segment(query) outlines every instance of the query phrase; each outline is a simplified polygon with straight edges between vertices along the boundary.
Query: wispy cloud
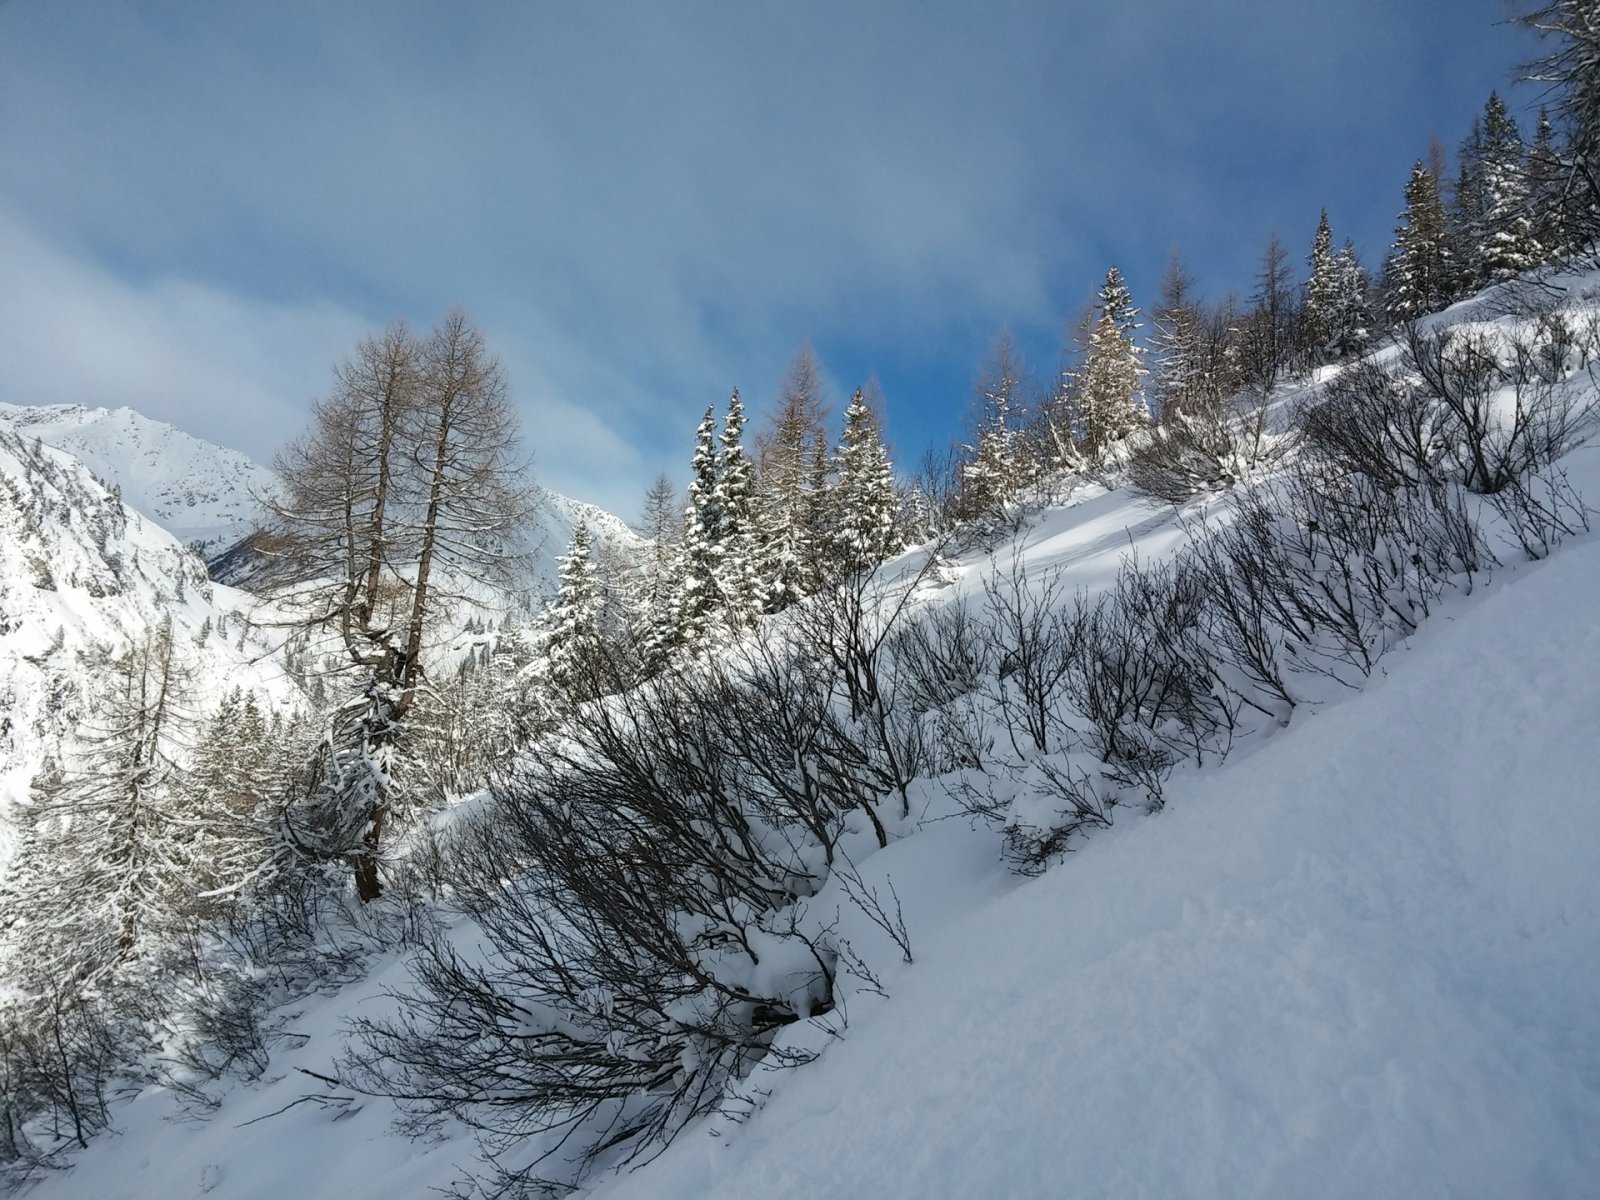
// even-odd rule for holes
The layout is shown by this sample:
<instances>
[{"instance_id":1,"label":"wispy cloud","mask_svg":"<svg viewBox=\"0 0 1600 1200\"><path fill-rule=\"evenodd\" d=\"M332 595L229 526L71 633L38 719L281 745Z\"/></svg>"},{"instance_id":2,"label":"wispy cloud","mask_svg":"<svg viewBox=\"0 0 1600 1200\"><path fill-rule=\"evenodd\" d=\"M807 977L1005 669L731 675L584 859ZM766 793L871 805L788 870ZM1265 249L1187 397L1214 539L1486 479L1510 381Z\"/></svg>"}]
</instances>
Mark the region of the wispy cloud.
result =
<instances>
[{"instance_id":1,"label":"wispy cloud","mask_svg":"<svg viewBox=\"0 0 1600 1200\"><path fill-rule=\"evenodd\" d=\"M32 335L0 331L0 351L22 367L0 397L153 404L171 378L163 413L201 433L262 454L359 330L401 314L424 327L453 302L467 305L508 364L546 483L628 511L656 469L681 469L697 414L737 382L759 409L800 341L810 336L846 387L879 370L903 446L957 415L970 371L1000 325L1015 326L1050 358L1058 327L1114 260L1146 300L1174 240L1215 287L1239 285L1271 228L1308 238L1320 206L1370 247L1392 220L1405 165L1436 127L1453 137L1519 52L1494 20L1496 0L1360 1L1337 5L1139 3L1135 5L722 4L422 5L291 1L267 6L111 6L78 20L66 5L0 8L0 190L10 271L39 302L9 296Z\"/></svg>"}]
</instances>

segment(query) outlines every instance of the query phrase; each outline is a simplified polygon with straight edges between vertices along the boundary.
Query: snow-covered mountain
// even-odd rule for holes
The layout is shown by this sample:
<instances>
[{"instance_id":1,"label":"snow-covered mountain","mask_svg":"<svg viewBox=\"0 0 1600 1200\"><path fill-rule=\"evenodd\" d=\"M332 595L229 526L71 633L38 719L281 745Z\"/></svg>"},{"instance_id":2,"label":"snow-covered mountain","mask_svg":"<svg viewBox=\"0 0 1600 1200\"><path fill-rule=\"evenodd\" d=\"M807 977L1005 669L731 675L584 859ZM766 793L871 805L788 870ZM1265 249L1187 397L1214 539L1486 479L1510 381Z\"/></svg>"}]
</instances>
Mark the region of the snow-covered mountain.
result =
<instances>
[{"instance_id":1,"label":"snow-covered mountain","mask_svg":"<svg viewBox=\"0 0 1600 1200\"><path fill-rule=\"evenodd\" d=\"M104 481L119 488L123 502L158 523L179 540L209 554L231 545L247 534L256 521L256 498L272 487L273 474L239 451L217 446L127 407L111 409L75 405L27 406L0 404L0 426L70 453Z\"/></svg>"},{"instance_id":2,"label":"snow-covered mountain","mask_svg":"<svg viewBox=\"0 0 1600 1200\"><path fill-rule=\"evenodd\" d=\"M127 649L169 617L195 680L199 706L237 683L257 689L283 700L294 690L270 656L268 643L249 630L245 615L255 607L254 597L211 583L199 555L166 530L119 499L98 475L70 454L0 426L0 825L6 803L21 795L34 771L80 725L107 659Z\"/></svg>"}]
</instances>

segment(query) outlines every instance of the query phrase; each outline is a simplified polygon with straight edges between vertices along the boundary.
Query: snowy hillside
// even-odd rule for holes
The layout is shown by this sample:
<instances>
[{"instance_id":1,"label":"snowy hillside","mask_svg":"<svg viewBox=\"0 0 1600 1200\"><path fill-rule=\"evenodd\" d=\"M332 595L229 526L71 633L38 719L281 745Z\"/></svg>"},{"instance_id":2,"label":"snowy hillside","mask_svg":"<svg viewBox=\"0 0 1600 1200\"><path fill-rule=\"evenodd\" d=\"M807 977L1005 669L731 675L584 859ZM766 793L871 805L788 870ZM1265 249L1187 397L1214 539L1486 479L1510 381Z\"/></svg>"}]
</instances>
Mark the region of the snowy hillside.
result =
<instances>
[{"instance_id":1,"label":"snowy hillside","mask_svg":"<svg viewBox=\"0 0 1600 1200\"><path fill-rule=\"evenodd\" d=\"M1585 1197L1600 1177L1600 1055L1592 999L1600 983L1600 815L1595 806L1594 714L1600 710L1600 634L1591 613L1600 580L1600 544L1590 540L1457 611L1392 658L1385 678L1220 772L1184 778L1162 816L1101 835L1042 880L1011 887L994 871L994 846L946 823L873 858L869 882L892 881L904 906L916 961L887 981L893 999L855 1010L844 1040L798 1074L765 1079L774 1099L742 1129L682 1139L654 1165L595 1190L615 1200L832 1196ZM1600 485L1592 451L1584 475Z\"/></svg>"},{"instance_id":2,"label":"snowy hillside","mask_svg":"<svg viewBox=\"0 0 1600 1200\"><path fill-rule=\"evenodd\" d=\"M1410 575L1428 531L1394 557L1380 540L1368 564L1398 573L1376 590L1385 615L1360 636L1377 657L1370 672L1353 671L1313 637L1299 644L1281 711L1260 692L1216 747L1173 765L1154 797L1127 786L1104 825L1060 842L1039 879L1012 872L1021 822L1057 818L1073 770L1093 768L1084 724L1047 749L1027 746L1003 709L1028 685L1018 656L975 692L943 696L929 721L969 714L973 752L914 782L906 818L881 807L891 838L882 850L857 811L836 844L842 868L799 904L788 929L821 928L861 969L840 969L828 1007L781 1027L769 1056L639 1170L590 1175L592 1194L618 1200L772 1197L1591 1196L1600 1166L1600 1037L1592 1002L1600 983L1600 831L1593 729L1600 706L1599 537L1571 529L1555 554L1516 535L1507 509L1463 492L1460 508L1487 542L1459 541L1430 586ZM261 1082L225 1085L215 1115L185 1123L175 1095L154 1087L115 1113L121 1137L101 1138L31 1193L41 1198L421 1195L483 1170L473 1132L451 1117L418 1141L395 1130L396 1106L349 1083L349 1026L395 1012L394 994L417 986L407 952L385 952L364 981L295 1004ZM914 605L931 614L967 605L989 623L1116 591L1134 563L1159 570L1241 511L1225 502L1174 510L1126 489L1085 484L1069 502L1033 514L1005 544L958 553L916 584ZM774 988L805 959L763 929L749 988ZM1588 442L1560 463L1573 489L1600 497L1600 447ZM497 969L482 929L447 911L446 944ZM1554 388L1591 399L1596 378L1576 349ZM1511 331L1517 321L1464 304L1440 324ZM534 1132L514 1141L501 1163L515 1170L553 1142ZM890 603L916 554L883 571ZM535 1020L510 994L512 1041ZM573 1170L571 1154L555 1146L551 1174ZM473 819L471 802L441 822L447 828ZM590 1016L618 1001L585 992Z\"/></svg>"},{"instance_id":3,"label":"snowy hillside","mask_svg":"<svg viewBox=\"0 0 1600 1200\"><path fill-rule=\"evenodd\" d=\"M103 480L120 488L123 501L159 524L179 540L209 554L233 544L253 527L256 520L256 497L272 487L273 474L242 453L206 442L127 407L112 409L67 405L25 407L0 403L0 426L8 426L26 439L34 438L72 454Z\"/></svg>"},{"instance_id":4,"label":"snowy hillside","mask_svg":"<svg viewBox=\"0 0 1600 1200\"><path fill-rule=\"evenodd\" d=\"M1046 878L1022 883L999 867L996 836L945 819L871 858L862 878L900 896L915 962L899 967L866 927L850 931L879 963L891 998L853 997L844 1036L811 1065L749 1080L770 1102L743 1125L687 1132L658 1162L599 1187L597 1195L659 1200L874 1196L1583 1196L1600 1172L1600 1071L1591 1000L1600 982L1600 815L1593 805L1592 715L1600 706L1600 635L1589 615L1600 580L1600 543L1591 538L1458 607L1390 659L1386 676L1215 774L1194 773L1173 789L1167 813L1101 834ZM388 1104L361 1098L284 1106L326 1090L296 1068L329 1073L345 1019L373 1013L383 989L407 982L398 960L360 987L310 1003L291 1027L307 1043L274 1059L274 1084L233 1094L206 1125L173 1123L170 1098L148 1093L120 1116L124 1136L95 1143L68 1176L47 1177L35 1196L307 1196L415 1194L453 1181L470 1144L395 1141ZM1058 514L1048 540L1057 550L1107 517L1088 505L1082 530ZM1600 460L1586 452L1583 481L1600 487ZM1128 525L1141 521L1142 506L1123 495Z\"/></svg>"},{"instance_id":5,"label":"snowy hillside","mask_svg":"<svg viewBox=\"0 0 1600 1200\"><path fill-rule=\"evenodd\" d=\"M19 797L39 764L81 720L107 658L122 652L169 616L195 667L202 699L237 683L258 688L273 696L286 697L291 689L257 637L246 630L244 615L254 604L253 598L209 582L200 557L153 521L121 503L85 465L63 451L0 428L0 808Z\"/></svg>"}]
</instances>

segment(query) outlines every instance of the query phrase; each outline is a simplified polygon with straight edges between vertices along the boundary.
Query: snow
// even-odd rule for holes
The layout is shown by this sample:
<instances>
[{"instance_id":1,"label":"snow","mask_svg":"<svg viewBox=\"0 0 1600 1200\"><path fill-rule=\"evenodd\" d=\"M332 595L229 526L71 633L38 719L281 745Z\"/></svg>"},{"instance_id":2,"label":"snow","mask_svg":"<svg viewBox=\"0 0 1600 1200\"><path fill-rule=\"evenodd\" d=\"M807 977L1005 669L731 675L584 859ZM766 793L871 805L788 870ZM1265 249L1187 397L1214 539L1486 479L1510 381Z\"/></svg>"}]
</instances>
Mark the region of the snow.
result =
<instances>
[{"instance_id":1,"label":"snow","mask_svg":"<svg viewBox=\"0 0 1600 1200\"><path fill-rule=\"evenodd\" d=\"M1456 604L1385 661L1383 676L1221 768L1174 779L1164 813L1098 834L1043 879L1020 883L997 864L995 835L945 819L862 863L864 883L892 882L905 910L915 963L900 966L857 917L850 933L881 973L892 998L852 997L844 1035L806 1068L757 1076L772 1098L743 1125L690 1130L650 1166L596 1186L607 1200L835 1196L1586 1196L1600 1173L1600 1030L1592 1006L1600 981L1600 811L1594 804L1594 713L1600 710L1600 630L1591 617L1600 582L1600 542L1591 537ZM355 989L310 1000L290 1027L307 1041L275 1056L270 1084L235 1090L206 1124L174 1123L171 1099L149 1092L120 1114L121 1136L94 1143L70 1173L44 1178L36 1197L420 1195L455 1178L468 1142L410 1143L385 1130L391 1114L379 1101L307 1101L269 1117L300 1096L336 1093L295 1068L327 1073L344 1019L373 1012L405 977L397 959ZM1591 489L1600 486L1600 452L1579 451L1572 468ZM1086 530L1103 529L1106 510L1089 505ZM1059 513L1044 545L1069 536Z\"/></svg>"},{"instance_id":2,"label":"snow","mask_svg":"<svg viewBox=\"0 0 1600 1200\"><path fill-rule=\"evenodd\" d=\"M7 806L22 797L45 756L55 753L83 716L103 671L104 658L130 648L170 615L186 661L197 670L195 703L205 712L230 687L243 684L281 702L295 693L259 633L241 631L258 606L254 598L210 582L200 559L173 536L122 503L75 457L46 445L39 447L0 426L0 862L7 842Z\"/></svg>"},{"instance_id":3,"label":"snow","mask_svg":"<svg viewBox=\"0 0 1600 1200\"><path fill-rule=\"evenodd\" d=\"M1124 811L1041 878L1023 881L1004 867L998 830L958 815L942 786L924 782L899 839L875 853L864 835L847 840L861 883L905 919L912 961L832 880L812 904L839 905L839 932L878 975L888 996L846 982L840 1012L787 1029L786 1046L820 1053L801 1069L758 1067L724 1116L690 1128L649 1165L591 1183L604 1200L820 1197L1328 1197L1595 1196L1600 1175L1600 871L1600 754L1593 735L1600 706L1600 536L1584 536L1537 564L1497 545L1506 564L1470 595L1454 595L1357 690L1298 707L1288 728L1244 739L1224 765L1175 772L1158 816ZM471 1138L449 1123L435 1140L409 1141L391 1128L393 1108L329 1083L349 1020L383 1013L407 982L405 957L382 957L366 980L295 1004L264 1079L227 1085L215 1115L189 1121L171 1094L153 1088L116 1110L117 1128L29 1193L41 1199L292 1195L310 1200L430 1194L473 1169ZM1034 520L1016 538L1017 560L1037 588L1058 572L1063 594L1105 588L1128 553L1147 561L1169 554L1189 535L1177 513L1126 492L1093 486ZM1005 548L969 554L923 602L982 597L984 579L1010 566ZM1581 492L1600 498L1600 449L1591 442L1562 463Z\"/></svg>"},{"instance_id":4,"label":"snow","mask_svg":"<svg viewBox=\"0 0 1600 1200\"><path fill-rule=\"evenodd\" d=\"M892 1000L853 1022L842 1045L785 1081L767 1108L729 1140L687 1137L647 1169L596 1190L605 1198L796 1196L1584 1196L1600 1176L1600 1035L1592 1005L1600 979L1600 812L1594 807L1594 714L1600 710L1600 631L1590 616L1600 577L1600 547L1589 541L1431 628L1388 662L1389 676L1223 770L1186 776L1162 815L1099 835L1058 870L984 902L991 865L968 859L964 876L921 835L881 856L905 899L917 963L891 980ZM943 894L912 905L914 876Z\"/></svg>"},{"instance_id":5,"label":"snow","mask_svg":"<svg viewBox=\"0 0 1600 1200\"><path fill-rule=\"evenodd\" d=\"M106 483L119 486L124 502L206 555L223 550L247 534L257 521L257 498L272 490L275 475L240 452L217 446L126 407L111 409L72 405L22 406L0 403L0 425L72 454Z\"/></svg>"}]
</instances>

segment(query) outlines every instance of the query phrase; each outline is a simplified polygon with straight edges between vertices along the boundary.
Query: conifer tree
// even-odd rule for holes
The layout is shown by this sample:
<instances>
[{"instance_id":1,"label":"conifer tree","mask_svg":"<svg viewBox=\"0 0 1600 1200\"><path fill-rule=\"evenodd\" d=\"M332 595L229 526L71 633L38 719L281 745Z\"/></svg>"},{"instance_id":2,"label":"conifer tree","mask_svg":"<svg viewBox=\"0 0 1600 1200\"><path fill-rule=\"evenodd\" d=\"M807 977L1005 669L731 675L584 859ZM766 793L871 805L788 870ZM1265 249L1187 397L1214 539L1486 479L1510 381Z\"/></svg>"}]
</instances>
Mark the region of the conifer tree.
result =
<instances>
[{"instance_id":1,"label":"conifer tree","mask_svg":"<svg viewBox=\"0 0 1600 1200\"><path fill-rule=\"evenodd\" d=\"M1370 284L1353 242L1346 240L1333 262L1333 284L1328 321L1328 349L1334 357L1343 357L1361 352L1369 341L1372 318L1369 298Z\"/></svg>"},{"instance_id":2,"label":"conifer tree","mask_svg":"<svg viewBox=\"0 0 1600 1200\"><path fill-rule=\"evenodd\" d=\"M1028 478L1021 440L1024 417L1025 370L1011 334L1007 330L997 337L974 385L977 407L974 439L963 447L965 459L961 467L960 514L967 519L980 519L1004 511Z\"/></svg>"},{"instance_id":3,"label":"conifer tree","mask_svg":"<svg viewBox=\"0 0 1600 1200\"><path fill-rule=\"evenodd\" d=\"M1309 261L1310 271L1302 314L1306 347L1313 361L1322 361L1334 355L1336 312L1339 304L1340 276L1338 260L1333 248L1332 233L1326 209L1322 209Z\"/></svg>"},{"instance_id":4,"label":"conifer tree","mask_svg":"<svg viewBox=\"0 0 1600 1200\"><path fill-rule=\"evenodd\" d=\"M696 643L705 635L720 601L719 580L722 526L718 480L718 457L715 444L715 406L709 406L697 430L683 521L679 560L675 573L677 586L666 641L665 650Z\"/></svg>"},{"instance_id":5,"label":"conifer tree","mask_svg":"<svg viewBox=\"0 0 1600 1200\"><path fill-rule=\"evenodd\" d=\"M1479 174L1481 209L1474 256L1478 267L1477 283L1494 283L1507 280L1536 266L1542 257L1533 233L1527 170L1527 149L1513 118L1495 92L1491 94L1483 115L1483 143Z\"/></svg>"},{"instance_id":6,"label":"conifer tree","mask_svg":"<svg viewBox=\"0 0 1600 1200\"><path fill-rule=\"evenodd\" d=\"M716 485L718 496L719 540L716 582L725 621L733 630L743 629L754 623L766 605L761 566L763 551L754 465L743 447L745 413L738 389L733 389L720 437Z\"/></svg>"},{"instance_id":7,"label":"conifer tree","mask_svg":"<svg viewBox=\"0 0 1600 1200\"><path fill-rule=\"evenodd\" d=\"M815 446L826 437L822 370L809 343L796 352L781 385L778 404L768 430L757 438L761 539L765 549L762 572L768 611L779 611L810 591L816 582L813 569L817 554L814 539L818 524L817 507L822 501L814 468Z\"/></svg>"},{"instance_id":8,"label":"conifer tree","mask_svg":"<svg viewBox=\"0 0 1600 1200\"><path fill-rule=\"evenodd\" d=\"M313 427L277 459L280 489L272 503L281 560L304 605L303 627L333 634L360 681L354 702L341 707L321 781L285 819L285 847L304 862L346 861L359 898L367 903L381 894L380 862L387 828L409 803L402 773L405 721L426 680L424 657L431 617L451 598L462 598L453 581L506 579L519 558L510 534L532 515L538 495L522 473L516 424L502 370L463 311L453 309L426 338L416 338L402 323L359 343L355 354L335 370L335 392L315 407Z\"/></svg>"},{"instance_id":9,"label":"conifer tree","mask_svg":"<svg viewBox=\"0 0 1600 1200\"><path fill-rule=\"evenodd\" d=\"M1586 247L1600 235L1600 4L1595 0L1550 0L1522 17L1522 24L1543 36L1548 49L1527 69L1529 78L1548 84L1555 90L1557 110L1564 137L1555 157L1555 175L1541 191L1562 209L1562 226L1570 244Z\"/></svg>"},{"instance_id":10,"label":"conifer tree","mask_svg":"<svg viewBox=\"0 0 1600 1200\"><path fill-rule=\"evenodd\" d=\"M1456 265L1443 206L1433 177L1418 160L1405 190L1406 205L1384 273L1383 293L1385 314L1392 323L1404 322L1445 307L1455 298Z\"/></svg>"},{"instance_id":11,"label":"conifer tree","mask_svg":"<svg viewBox=\"0 0 1600 1200\"><path fill-rule=\"evenodd\" d=\"M1152 388L1158 408L1157 416L1163 421L1194 402L1198 391L1200 364L1200 333L1201 317L1194 296L1194 280L1187 272L1177 254L1172 253L1162 278L1159 302L1153 314L1153 367Z\"/></svg>"},{"instance_id":12,"label":"conifer tree","mask_svg":"<svg viewBox=\"0 0 1600 1200\"><path fill-rule=\"evenodd\" d=\"M244 887L264 868L271 854L269 807L286 785L281 756L268 748L282 737L281 721L276 738L255 694L236 687L225 695L216 712L205 722L181 791L186 821L192 838L186 856L191 864L189 881L198 911L210 911Z\"/></svg>"},{"instance_id":13,"label":"conifer tree","mask_svg":"<svg viewBox=\"0 0 1600 1200\"><path fill-rule=\"evenodd\" d=\"M1480 279L1482 273L1481 248L1485 223L1485 202L1483 174L1485 143L1482 116L1474 115L1469 132L1458 149L1458 172L1447 209L1447 223L1450 246L1458 288L1470 286ZM1443 197L1442 182L1435 173L1435 178Z\"/></svg>"},{"instance_id":14,"label":"conifer tree","mask_svg":"<svg viewBox=\"0 0 1600 1200\"><path fill-rule=\"evenodd\" d=\"M641 518L634 530L647 541L635 566L631 609L626 621L630 639L639 647L644 670L653 672L663 664L665 651L671 642L670 631L674 598L679 587L678 570L680 565L683 512L676 489L667 475L662 472L647 491Z\"/></svg>"},{"instance_id":15,"label":"conifer tree","mask_svg":"<svg viewBox=\"0 0 1600 1200\"><path fill-rule=\"evenodd\" d=\"M1253 309L1241 324L1236 337L1237 357L1241 381L1263 399L1272 391L1281 375L1296 359L1299 317L1295 304L1295 285L1288 252L1278 235L1273 234L1262 256L1257 278Z\"/></svg>"},{"instance_id":16,"label":"conifer tree","mask_svg":"<svg viewBox=\"0 0 1600 1200\"><path fill-rule=\"evenodd\" d=\"M898 550L897 498L890 461L882 440L878 417L866 401L863 391L858 388L845 412L843 433L837 454L832 502L835 519L830 545L830 558L835 567L847 573L870 568Z\"/></svg>"},{"instance_id":17,"label":"conifer tree","mask_svg":"<svg viewBox=\"0 0 1600 1200\"><path fill-rule=\"evenodd\" d=\"M558 589L544 617L546 679L559 695L571 702L592 699L593 667L604 643L601 616L603 597L593 555L593 539L586 522L581 518L574 528L567 552L558 559Z\"/></svg>"},{"instance_id":18,"label":"conifer tree","mask_svg":"<svg viewBox=\"0 0 1600 1200\"><path fill-rule=\"evenodd\" d=\"M1143 350L1135 340L1138 312L1117 268L1111 267L1097 297L1082 365L1076 376L1078 402L1083 426L1085 452L1096 459L1134 430L1148 423L1149 413L1143 394L1143 382L1147 372L1143 365Z\"/></svg>"},{"instance_id":19,"label":"conifer tree","mask_svg":"<svg viewBox=\"0 0 1600 1200\"><path fill-rule=\"evenodd\" d=\"M1568 211L1563 192L1565 179L1553 127L1547 109L1541 108L1534 142L1529 154L1530 209L1533 222L1533 237L1539 246L1542 257L1548 259L1562 257L1574 249L1572 236L1568 226Z\"/></svg>"}]
</instances>

